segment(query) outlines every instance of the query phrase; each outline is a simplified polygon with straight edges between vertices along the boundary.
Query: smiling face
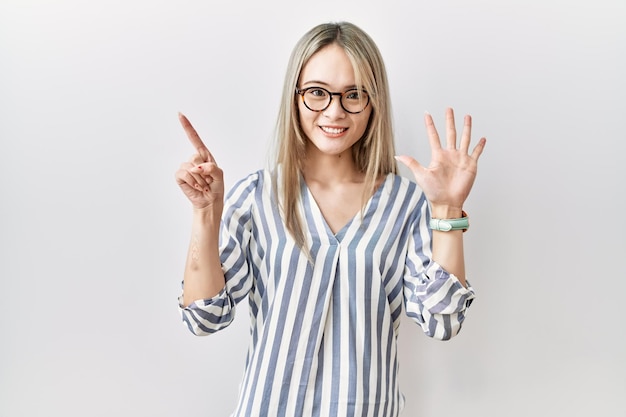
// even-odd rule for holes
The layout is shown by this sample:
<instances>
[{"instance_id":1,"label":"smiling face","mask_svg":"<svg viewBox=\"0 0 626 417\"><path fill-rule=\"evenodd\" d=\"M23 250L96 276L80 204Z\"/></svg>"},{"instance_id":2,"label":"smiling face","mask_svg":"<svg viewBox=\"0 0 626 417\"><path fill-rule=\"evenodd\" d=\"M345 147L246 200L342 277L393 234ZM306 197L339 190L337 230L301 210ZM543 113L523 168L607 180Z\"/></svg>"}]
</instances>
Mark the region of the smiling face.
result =
<instances>
[{"instance_id":1,"label":"smiling face","mask_svg":"<svg viewBox=\"0 0 626 417\"><path fill-rule=\"evenodd\" d=\"M362 137L367 127L371 111L371 105L367 106L362 112L355 114L348 113L341 106L339 96L335 95L330 105L325 110L317 112L308 109L300 97L298 99L300 125L308 140L307 147L307 155L312 156L318 153L325 155L339 155L350 151L351 147ZM338 44L330 44L317 52L312 56L303 68L300 77L299 88L320 87L332 92L344 92L350 89L356 88L354 70L352 65L345 51Z\"/></svg>"}]
</instances>

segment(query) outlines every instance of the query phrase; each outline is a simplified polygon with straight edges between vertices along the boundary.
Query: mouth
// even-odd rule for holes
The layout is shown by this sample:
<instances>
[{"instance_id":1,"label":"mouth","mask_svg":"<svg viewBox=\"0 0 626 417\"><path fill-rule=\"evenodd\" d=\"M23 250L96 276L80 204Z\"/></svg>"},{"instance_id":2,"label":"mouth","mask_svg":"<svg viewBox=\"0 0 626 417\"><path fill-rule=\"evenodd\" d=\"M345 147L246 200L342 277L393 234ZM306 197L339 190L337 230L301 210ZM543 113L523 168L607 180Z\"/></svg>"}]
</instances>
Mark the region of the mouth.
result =
<instances>
[{"instance_id":1,"label":"mouth","mask_svg":"<svg viewBox=\"0 0 626 417\"><path fill-rule=\"evenodd\" d=\"M330 127L324 126L319 126L321 130L327 134L332 135L339 135L343 133L349 129L347 128Z\"/></svg>"}]
</instances>

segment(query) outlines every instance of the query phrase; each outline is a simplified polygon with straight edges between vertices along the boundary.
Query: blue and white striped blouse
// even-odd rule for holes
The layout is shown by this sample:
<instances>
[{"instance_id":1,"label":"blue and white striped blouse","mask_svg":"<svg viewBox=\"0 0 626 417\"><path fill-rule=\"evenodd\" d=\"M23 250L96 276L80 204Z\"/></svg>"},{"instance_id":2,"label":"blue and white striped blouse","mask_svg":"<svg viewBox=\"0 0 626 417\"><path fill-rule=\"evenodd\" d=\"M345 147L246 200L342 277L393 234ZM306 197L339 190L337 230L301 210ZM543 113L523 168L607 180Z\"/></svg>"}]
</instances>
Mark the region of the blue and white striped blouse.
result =
<instances>
[{"instance_id":1,"label":"blue and white striped blouse","mask_svg":"<svg viewBox=\"0 0 626 417\"><path fill-rule=\"evenodd\" d=\"M300 210L306 225L307 240L314 263L299 249L285 228L272 187L271 173L265 170L254 173L237 183L229 193L225 204L220 241L221 259L226 279L225 288L213 298L195 302L181 311L184 322L195 335L207 335L224 328L234 320L236 304L248 296L251 339L237 405L232 417L390 417L399 415L405 401L398 385L397 339L402 309L430 336L439 339L448 339L458 333L474 293L431 260L431 235L428 226L428 203L415 182L390 173L366 205L363 216L359 213L336 234L330 230L310 192L303 181Z\"/></svg>"}]
</instances>

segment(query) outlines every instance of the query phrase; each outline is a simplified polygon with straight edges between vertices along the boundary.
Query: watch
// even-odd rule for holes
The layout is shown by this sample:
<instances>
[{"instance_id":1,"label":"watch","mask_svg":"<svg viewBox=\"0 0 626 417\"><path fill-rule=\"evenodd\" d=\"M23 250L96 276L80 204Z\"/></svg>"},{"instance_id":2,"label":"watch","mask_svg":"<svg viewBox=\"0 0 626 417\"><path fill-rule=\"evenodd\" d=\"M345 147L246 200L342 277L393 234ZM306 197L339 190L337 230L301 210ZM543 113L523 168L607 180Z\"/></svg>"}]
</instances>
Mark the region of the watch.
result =
<instances>
[{"instance_id":1,"label":"watch","mask_svg":"<svg viewBox=\"0 0 626 417\"><path fill-rule=\"evenodd\" d=\"M466 213L463 210L462 215L464 217L452 219L439 219L431 218L429 224L430 228L433 230L448 232L446 231L462 230L464 233L469 227L469 219Z\"/></svg>"}]
</instances>

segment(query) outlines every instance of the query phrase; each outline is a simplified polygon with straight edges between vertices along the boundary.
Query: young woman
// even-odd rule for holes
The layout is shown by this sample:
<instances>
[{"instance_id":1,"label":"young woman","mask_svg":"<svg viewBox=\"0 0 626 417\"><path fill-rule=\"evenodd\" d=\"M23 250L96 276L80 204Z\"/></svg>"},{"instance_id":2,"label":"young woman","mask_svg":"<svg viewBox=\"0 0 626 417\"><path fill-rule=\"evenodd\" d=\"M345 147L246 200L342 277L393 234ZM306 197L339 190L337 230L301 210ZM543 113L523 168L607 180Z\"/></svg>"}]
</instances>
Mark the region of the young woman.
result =
<instances>
[{"instance_id":1,"label":"young woman","mask_svg":"<svg viewBox=\"0 0 626 417\"><path fill-rule=\"evenodd\" d=\"M224 199L223 172L188 120L180 114L181 122L197 153L176 172L177 183L193 205L193 225L180 305L184 322L195 335L207 335L226 327L233 321L236 304L248 297L251 325L251 339L238 402L232 416L376 416L399 416L404 400L397 382L398 362L396 344L402 309L432 338L447 339L458 333L474 294L465 277L462 233L469 225L462 209L476 176L477 161L485 145L484 137L469 154L471 118L467 115L458 146L452 109L447 109L446 138L443 146L429 114L424 117L432 151L428 168L407 156L396 157L413 171L416 182L397 175L386 72L379 50L367 34L351 23L317 25L301 38L291 56L285 81L277 128L278 151L275 167L255 172L238 182Z\"/></svg>"}]
</instances>

